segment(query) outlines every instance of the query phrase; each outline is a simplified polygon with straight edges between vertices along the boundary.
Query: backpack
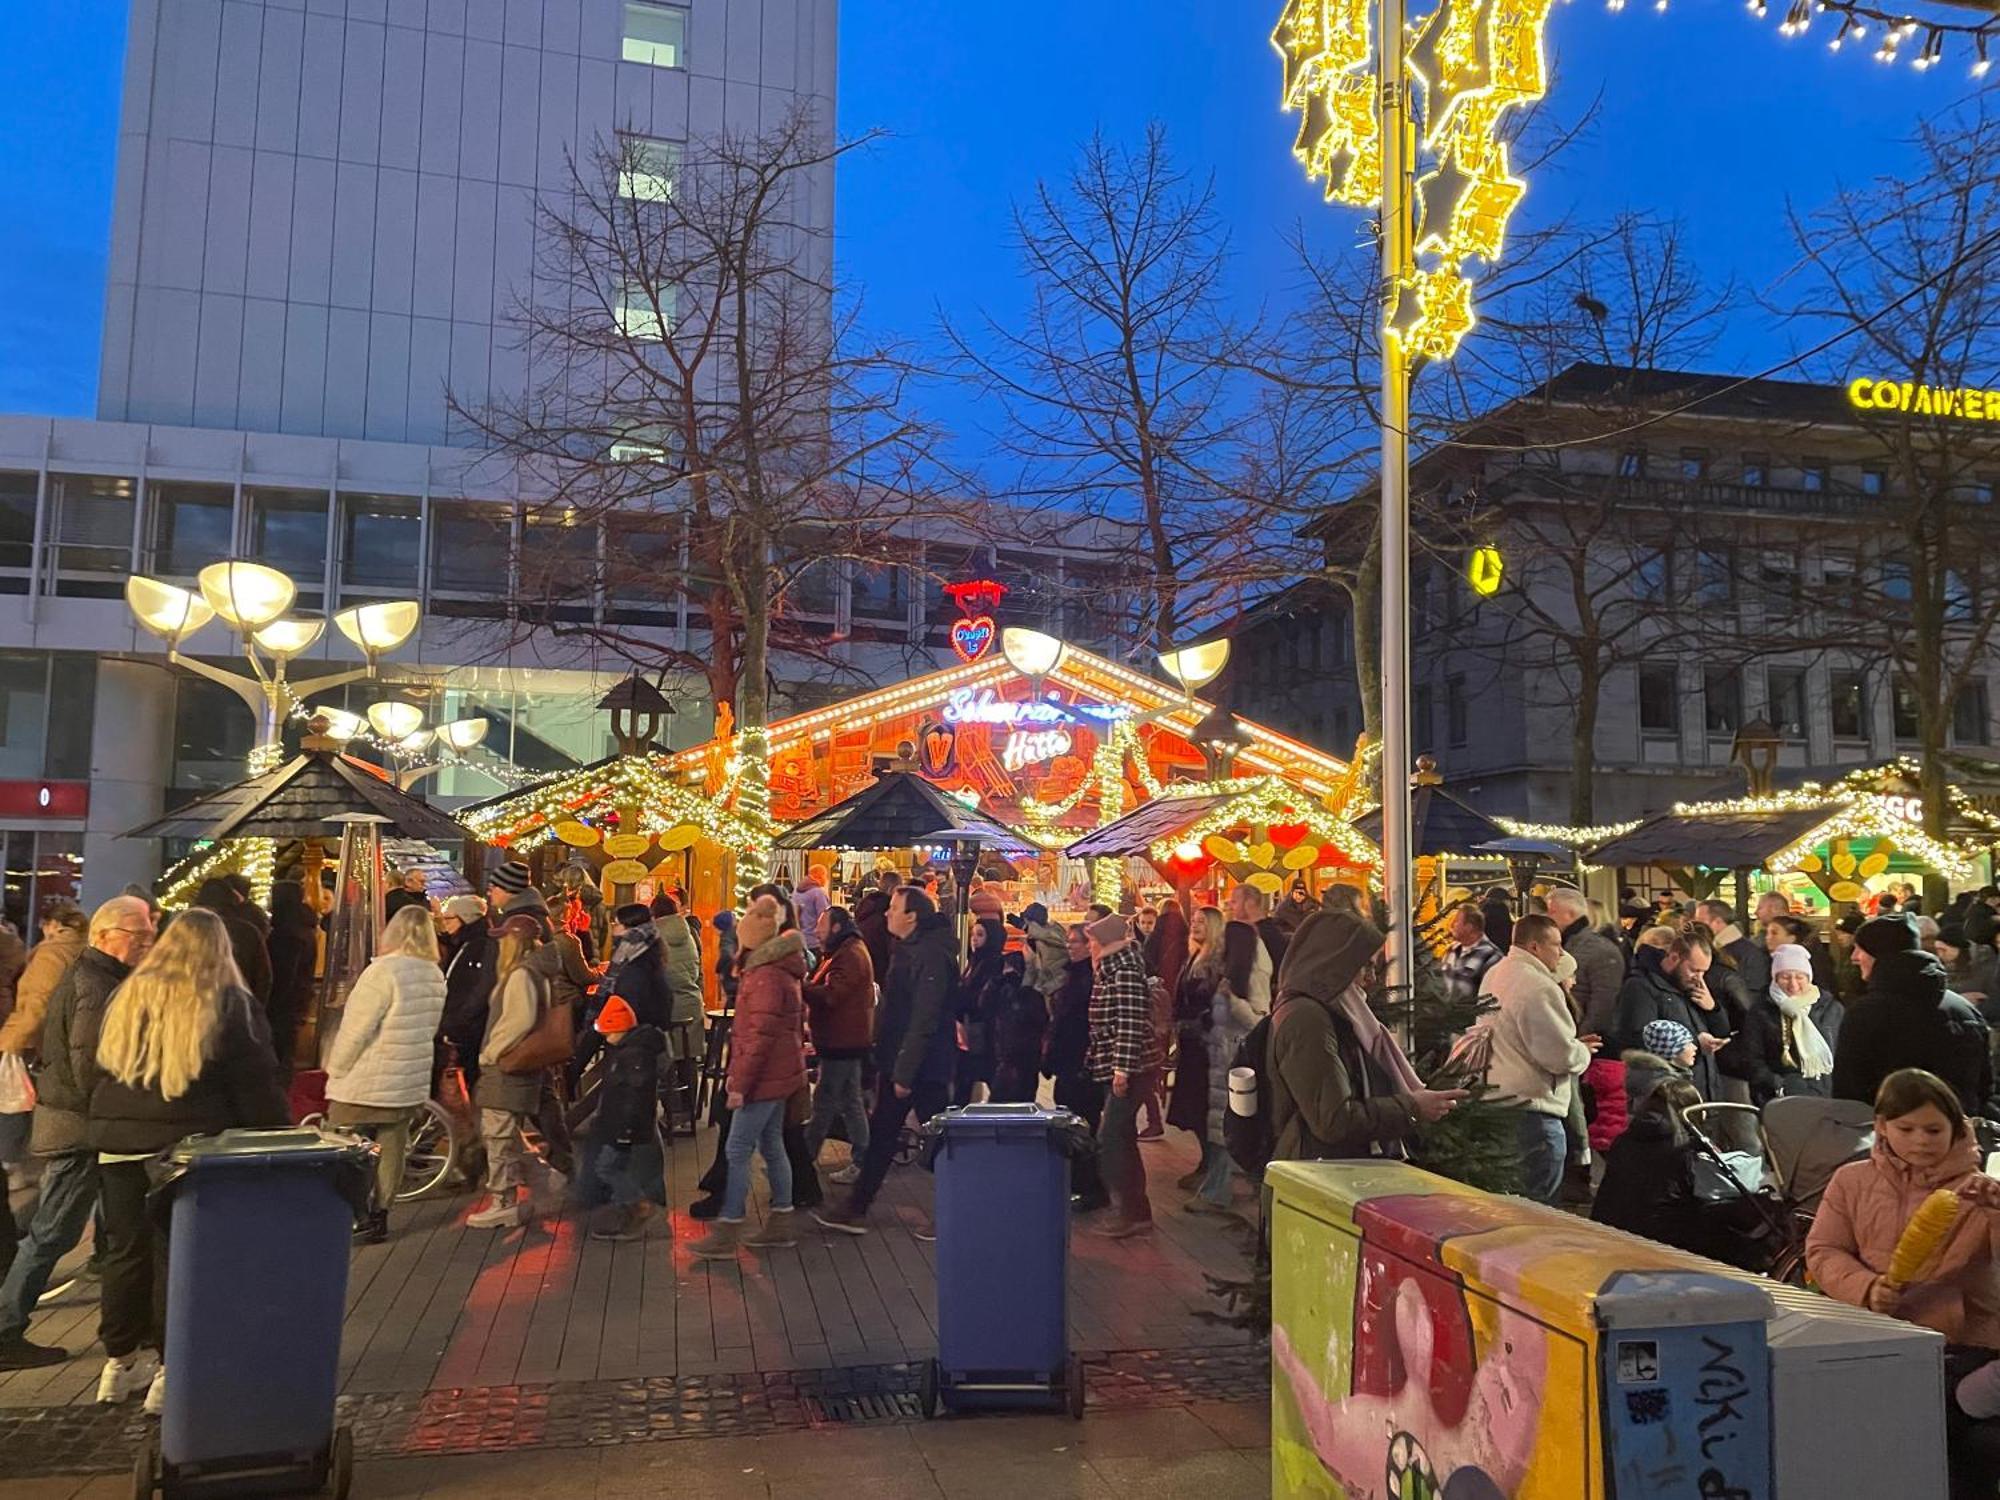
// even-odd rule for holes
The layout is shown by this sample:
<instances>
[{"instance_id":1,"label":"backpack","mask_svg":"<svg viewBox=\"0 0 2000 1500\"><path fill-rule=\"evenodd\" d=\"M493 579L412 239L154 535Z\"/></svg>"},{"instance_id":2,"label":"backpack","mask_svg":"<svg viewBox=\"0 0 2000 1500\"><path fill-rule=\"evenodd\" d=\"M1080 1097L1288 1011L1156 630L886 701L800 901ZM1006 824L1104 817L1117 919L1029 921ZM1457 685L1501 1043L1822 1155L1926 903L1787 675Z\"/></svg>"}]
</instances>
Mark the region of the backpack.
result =
<instances>
[{"instance_id":1,"label":"backpack","mask_svg":"<svg viewBox=\"0 0 2000 1500\"><path fill-rule=\"evenodd\" d=\"M1231 1060L1231 1069L1244 1068L1256 1075L1256 1108L1253 1114L1243 1115L1225 1106L1223 1120L1224 1146L1233 1162L1252 1181L1261 1181L1275 1147L1271 1097L1267 1068L1272 1016L1260 1017L1239 1044Z\"/></svg>"}]
</instances>

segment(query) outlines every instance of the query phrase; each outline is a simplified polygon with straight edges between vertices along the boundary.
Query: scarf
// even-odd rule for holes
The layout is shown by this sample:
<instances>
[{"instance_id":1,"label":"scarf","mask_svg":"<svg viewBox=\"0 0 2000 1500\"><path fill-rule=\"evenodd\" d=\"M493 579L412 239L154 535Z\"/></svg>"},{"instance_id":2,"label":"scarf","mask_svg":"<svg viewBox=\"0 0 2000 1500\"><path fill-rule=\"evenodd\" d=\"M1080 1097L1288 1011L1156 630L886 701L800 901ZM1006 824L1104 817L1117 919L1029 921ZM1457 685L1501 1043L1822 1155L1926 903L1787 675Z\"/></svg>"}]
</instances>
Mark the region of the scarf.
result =
<instances>
[{"instance_id":1,"label":"scarf","mask_svg":"<svg viewBox=\"0 0 2000 1500\"><path fill-rule=\"evenodd\" d=\"M1366 992L1360 983L1351 983L1335 998L1335 1007L1349 1022L1364 1052L1400 1092L1408 1093L1423 1089L1424 1085L1393 1036L1382 1024L1367 1003Z\"/></svg>"},{"instance_id":2,"label":"scarf","mask_svg":"<svg viewBox=\"0 0 2000 1500\"><path fill-rule=\"evenodd\" d=\"M660 940L654 924L650 921L626 929L614 944L610 967L619 968L637 959L657 945Z\"/></svg>"},{"instance_id":3,"label":"scarf","mask_svg":"<svg viewBox=\"0 0 2000 1500\"><path fill-rule=\"evenodd\" d=\"M1811 985L1798 996L1790 996L1773 984L1769 990L1770 998L1793 1027L1793 1039L1798 1055L1802 1075L1809 1080L1829 1077L1833 1067L1833 1055L1823 1036L1810 1018L1810 1008L1819 998L1819 990Z\"/></svg>"}]
</instances>

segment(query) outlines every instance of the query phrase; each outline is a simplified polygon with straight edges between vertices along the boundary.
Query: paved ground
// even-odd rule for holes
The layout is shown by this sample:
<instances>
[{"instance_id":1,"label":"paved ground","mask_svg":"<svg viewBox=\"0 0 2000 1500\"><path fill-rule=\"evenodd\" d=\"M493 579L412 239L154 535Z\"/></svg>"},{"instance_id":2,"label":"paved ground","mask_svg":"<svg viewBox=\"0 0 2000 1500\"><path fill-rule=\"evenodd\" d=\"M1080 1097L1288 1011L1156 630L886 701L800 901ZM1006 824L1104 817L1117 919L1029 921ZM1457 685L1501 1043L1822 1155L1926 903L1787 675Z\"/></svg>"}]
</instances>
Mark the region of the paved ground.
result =
<instances>
[{"instance_id":1,"label":"paved ground","mask_svg":"<svg viewBox=\"0 0 2000 1500\"><path fill-rule=\"evenodd\" d=\"M586 1450L551 1450L448 1458L365 1461L358 1465L352 1500L482 1500L500 1493L518 1500L616 1500L657 1495L679 1500L849 1500L860 1493L892 1500L1018 1500L1111 1500L1142 1493L1150 1500L1244 1500L1269 1495L1268 1434L1262 1406L1229 1403L1093 1413L1080 1424L1061 1417L1013 1416L959 1417L935 1422ZM0 1480L0 1500L129 1500L132 1484L126 1475Z\"/></svg>"}]
</instances>

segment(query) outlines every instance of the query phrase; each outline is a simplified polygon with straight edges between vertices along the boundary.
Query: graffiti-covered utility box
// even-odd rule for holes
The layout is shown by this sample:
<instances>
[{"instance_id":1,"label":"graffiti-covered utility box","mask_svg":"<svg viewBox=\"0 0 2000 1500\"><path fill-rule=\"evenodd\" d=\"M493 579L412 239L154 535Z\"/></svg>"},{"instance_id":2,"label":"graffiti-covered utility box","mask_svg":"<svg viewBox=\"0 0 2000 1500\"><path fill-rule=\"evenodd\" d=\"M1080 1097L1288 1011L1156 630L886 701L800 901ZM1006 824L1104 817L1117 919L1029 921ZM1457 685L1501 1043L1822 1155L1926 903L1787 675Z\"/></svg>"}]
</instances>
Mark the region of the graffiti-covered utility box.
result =
<instances>
[{"instance_id":1,"label":"graffiti-covered utility box","mask_svg":"<svg viewBox=\"0 0 2000 1500\"><path fill-rule=\"evenodd\" d=\"M1266 1180L1273 1193L1273 1495L1280 1500L1669 1500L1801 1500L1828 1493L1823 1483L1787 1483L1786 1455L1811 1442L1818 1472L1846 1475L1850 1494L1943 1494L1942 1340L1934 1334L1830 1303L1818 1319L1813 1301L1747 1275L1520 1199L1493 1196L1397 1163L1274 1163ZM1878 1385L1891 1369L1932 1398L1899 1403L1884 1432ZM1812 1389L1810 1407L1785 1399L1779 1387ZM1812 1432L1791 1431L1811 1411Z\"/></svg>"}]
</instances>

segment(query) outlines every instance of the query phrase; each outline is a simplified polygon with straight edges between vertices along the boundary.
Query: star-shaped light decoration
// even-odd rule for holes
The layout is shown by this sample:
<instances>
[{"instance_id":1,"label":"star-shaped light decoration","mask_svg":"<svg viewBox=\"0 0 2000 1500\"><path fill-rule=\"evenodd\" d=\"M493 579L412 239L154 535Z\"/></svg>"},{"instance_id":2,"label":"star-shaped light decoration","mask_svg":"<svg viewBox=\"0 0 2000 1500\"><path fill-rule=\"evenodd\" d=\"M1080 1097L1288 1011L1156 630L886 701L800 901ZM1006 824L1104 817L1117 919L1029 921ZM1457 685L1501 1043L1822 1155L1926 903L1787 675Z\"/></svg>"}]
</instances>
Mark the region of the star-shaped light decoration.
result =
<instances>
[{"instance_id":1,"label":"star-shaped light decoration","mask_svg":"<svg viewBox=\"0 0 2000 1500\"><path fill-rule=\"evenodd\" d=\"M1460 100L1482 93L1491 83L1490 45L1492 35L1490 21L1494 0L1441 0L1438 8L1416 26L1405 64L1424 89L1424 140L1434 148L1450 125Z\"/></svg>"},{"instance_id":2,"label":"star-shaped light decoration","mask_svg":"<svg viewBox=\"0 0 2000 1500\"><path fill-rule=\"evenodd\" d=\"M1415 248L1420 253L1432 250L1451 259L1452 242L1465 197L1481 184L1461 167L1455 154L1447 153L1436 168L1417 182L1416 189L1419 211L1419 228Z\"/></svg>"},{"instance_id":3,"label":"star-shaped light decoration","mask_svg":"<svg viewBox=\"0 0 2000 1500\"><path fill-rule=\"evenodd\" d=\"M1329 200L1363 206L1380 195L1380 148L1375 82L1367 70L1371 41L1368 0L1290 0L1271 39L1284 60L1284 105L1303 116L1293 151L1311 180L1323 182Z\"/></svg>"}]
</instances>

